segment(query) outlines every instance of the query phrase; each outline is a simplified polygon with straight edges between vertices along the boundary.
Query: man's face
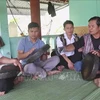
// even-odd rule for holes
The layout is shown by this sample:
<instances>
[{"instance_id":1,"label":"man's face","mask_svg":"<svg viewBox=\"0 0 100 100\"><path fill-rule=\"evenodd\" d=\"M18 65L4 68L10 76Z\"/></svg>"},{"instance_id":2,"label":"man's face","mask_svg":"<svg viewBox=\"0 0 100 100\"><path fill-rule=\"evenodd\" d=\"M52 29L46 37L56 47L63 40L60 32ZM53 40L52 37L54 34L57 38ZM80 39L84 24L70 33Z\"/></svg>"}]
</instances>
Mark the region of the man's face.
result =
<instances>
[{"instance_id":1,"label":"man's face","mask_svg":"<svg viewBox=\"0 0 100 100\"><path fill-rule=\"evenodd\" d=\"M89 33L92 35L94 35L98 33L99 31L100 33L100 26L97 26L96 21L97 20L91 20L88 25Z\"/></svg>"},{"instance_id":2,"label":"man's face","mask_svg":"<svg viewBox=\"0 0 100 100\"><path fill-rule=\"evenodd\" d=\"M39 35L39 28L37 27L33 28L30 28L28 31L30 38L35 39L37 39Z\"/></svg>"},{"instance_id":3,"label":"man's face","mask_svg":"<svg viewBox=\"0 0 100 100\"><path fill-rule=\"evenodd\" d=\"M72 24L66 24L64 29L67 35L72 35L74 30L74 28Z\"/></svg>"}]
</instances>

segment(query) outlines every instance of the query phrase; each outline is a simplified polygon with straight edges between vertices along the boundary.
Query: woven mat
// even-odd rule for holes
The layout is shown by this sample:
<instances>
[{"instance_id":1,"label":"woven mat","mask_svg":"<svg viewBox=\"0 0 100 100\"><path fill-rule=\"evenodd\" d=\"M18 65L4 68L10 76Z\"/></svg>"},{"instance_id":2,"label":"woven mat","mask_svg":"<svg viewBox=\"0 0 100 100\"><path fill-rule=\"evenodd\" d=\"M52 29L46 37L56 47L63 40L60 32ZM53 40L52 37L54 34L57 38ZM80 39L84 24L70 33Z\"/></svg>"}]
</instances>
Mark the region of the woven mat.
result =
<instances>
[{"instance_id":1,"label":"woven mat","mask_svg":"<svg viewBox=\"0 0 100 100\"><path fill-rule=\"evenodd\" d=\"M19 84L15 88L5 95L0 97L0 100L100 100L100 89L96 87L92 81L86 81L82 80L80 73L74 72L76 71L64 70L63 72L57 75L50 76L45 79L41 80L42 79L36 80L35 81L30 78L26 78L24 82Z\"/></svg>"}]
</instances>

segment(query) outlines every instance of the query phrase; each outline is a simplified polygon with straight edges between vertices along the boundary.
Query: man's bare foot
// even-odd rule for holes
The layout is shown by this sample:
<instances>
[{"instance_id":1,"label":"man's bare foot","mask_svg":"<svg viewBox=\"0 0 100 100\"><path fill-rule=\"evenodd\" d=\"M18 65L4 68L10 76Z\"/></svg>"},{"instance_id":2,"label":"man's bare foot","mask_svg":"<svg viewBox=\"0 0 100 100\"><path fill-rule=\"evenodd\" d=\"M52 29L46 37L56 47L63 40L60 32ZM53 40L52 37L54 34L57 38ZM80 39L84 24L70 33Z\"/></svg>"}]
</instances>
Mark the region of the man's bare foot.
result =
<instances>
[{"instance_id":1,"label":"man's bare foot","mask_svg":"<svg viewBox=\"0 0 100 100\"><path fill-rule=\"evenodd\" d=\"M94 78L94 82L96 86L100 87L100 78L96 78L95 80Z\"/></svg>"},{"instance_id":2,"label":"man's bare foot","mask_svg":"<svg viewBox=\"0 0 100 100\"><path fill-rule=\"evenodd\" d=\"M52 71L48 71L47 74L48 76L60 73L62 71L54 70Z\"/></svg>"},{"instance_id":3,"label":"man's bare foot","mask_svg":"<svg viewBox=\"0 0 100 100\"><path fill-rule=\"evenodd\" d=\"M23 81L24 79L24 77L23 76L19 76L15 78L17 79L14 80L14 84L16 85Z\"/></svg>"},{"instance_id":4,"label":"man's bare foot","mask_svg":"<svg viewBox=\"0 0 100 100\"><path fill-rule=\"evenodd\" d=\"M2 96L6 93L4 91L2 92L0 92L0 96Z\"/></svg>"},{"instance_id":5,"label":"man's bare foot","mask_svg":"<svg viewBox=\"0 0 100 100\"><path fill-rule=\"evenodd\" d=\"M59 71L63 71L64 67L63 65L59 65L61 66L57 66L57 68Z\"/></svg>"},{"instance_id":6,"label":"man's bare foot","mask_svg":"<svg viewBox=\"0 0 100 100\"><path fill-rule=\"evenodd\" d=\"M33 78L33 80L36 80L40 77L38 75L34 75Z\"/></svg>"}]
</instances>

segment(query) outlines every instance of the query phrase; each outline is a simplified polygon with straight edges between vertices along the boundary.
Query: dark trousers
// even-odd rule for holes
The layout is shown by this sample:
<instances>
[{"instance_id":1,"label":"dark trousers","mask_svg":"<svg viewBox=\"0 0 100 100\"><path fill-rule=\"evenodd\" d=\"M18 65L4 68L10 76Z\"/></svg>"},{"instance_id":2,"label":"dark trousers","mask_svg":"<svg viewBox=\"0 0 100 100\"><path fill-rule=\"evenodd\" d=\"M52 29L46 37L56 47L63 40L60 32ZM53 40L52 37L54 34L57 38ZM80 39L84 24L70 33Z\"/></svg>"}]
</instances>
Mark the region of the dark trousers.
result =
<instances>
[{"instance_id":1,"label":"dark trousers","mask_svg":"<svg viewBox=\"0 0 100 100\"><path fill-rule=\"evenodd\" d=\"M0 92L4 92L3 91L6 93L10 91L12 88L13 90L14 84L14 79L17 77L11 77L13 78L1 79L0 80Z\"/></svg>"},{"instance_id":2,"label":"dark trousers","mask_svg":"<svg viewBox=\"0 0 100 100\"><path fill-rule=\"evenodd\" d=\"M71 56L67 57L74 63L78 62L76 61L81 61L82 59L82 53L81 53L77 51L75 51L75 54ZM65 66L65 68L69 69L68 64L64 58L60 55L59 54L60 62L57 66L61 65ZM51 54L51 56L55 56L56 54L56 52L54 50Z\"/></svg>"},{"instance_id":3,"label":"dark trousers","mask_svg":"<svg viewBox=\"0 0 100 100\"><path fill-rule=\"evenodd\" d=\"M65 60L61 55L60 55L59 54L60 62L56 67L57 69L57 66L64 65L62 66L66 66L64 67L68 69L68 64ZM55 51L55 49L51 54L51 56L53 56L57 55Z\"/></svg>"},{"instance_id":4,"label":"dark trousers","mask_svg":"<svg viewBox=\"0 0 100 100\"><path fill-rule=\"evenodd\" d=\"M68 64L64 58L60 55L59 58L60 58L60 62L57 66L61 65L65 66L66 69L69 69Z\"/></svg>"}]
</instances>

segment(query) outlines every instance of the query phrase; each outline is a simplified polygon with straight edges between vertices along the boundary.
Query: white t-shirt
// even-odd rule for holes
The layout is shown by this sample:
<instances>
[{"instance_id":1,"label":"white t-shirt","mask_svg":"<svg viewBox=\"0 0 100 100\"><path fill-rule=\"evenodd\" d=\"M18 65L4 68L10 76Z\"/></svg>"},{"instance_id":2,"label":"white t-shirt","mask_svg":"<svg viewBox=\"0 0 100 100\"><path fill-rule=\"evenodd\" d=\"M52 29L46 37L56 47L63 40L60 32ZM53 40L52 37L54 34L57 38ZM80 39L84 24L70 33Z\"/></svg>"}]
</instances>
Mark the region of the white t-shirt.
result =
<instances>
[{"instance_id":1,"label":"white t-shirt","mask_svg":"<svg viewBox=\"0 0 100 100\"><path fill-rule=\"evenodd\" d=\"M64 33L64 37L66 40L67 45L70 44L74 43L75 41L75 37L76 36L72 35L71 39L68 39L67 35L65 34L67 33ZM61 42L59 35L56 40L57 48L59 47L63 47L63 45L62 40ZM66 56L70 56L74 55L74 51L69 52L65 52L61 51L60 55L65 54Z\"/></svg>"}]
</instances>

